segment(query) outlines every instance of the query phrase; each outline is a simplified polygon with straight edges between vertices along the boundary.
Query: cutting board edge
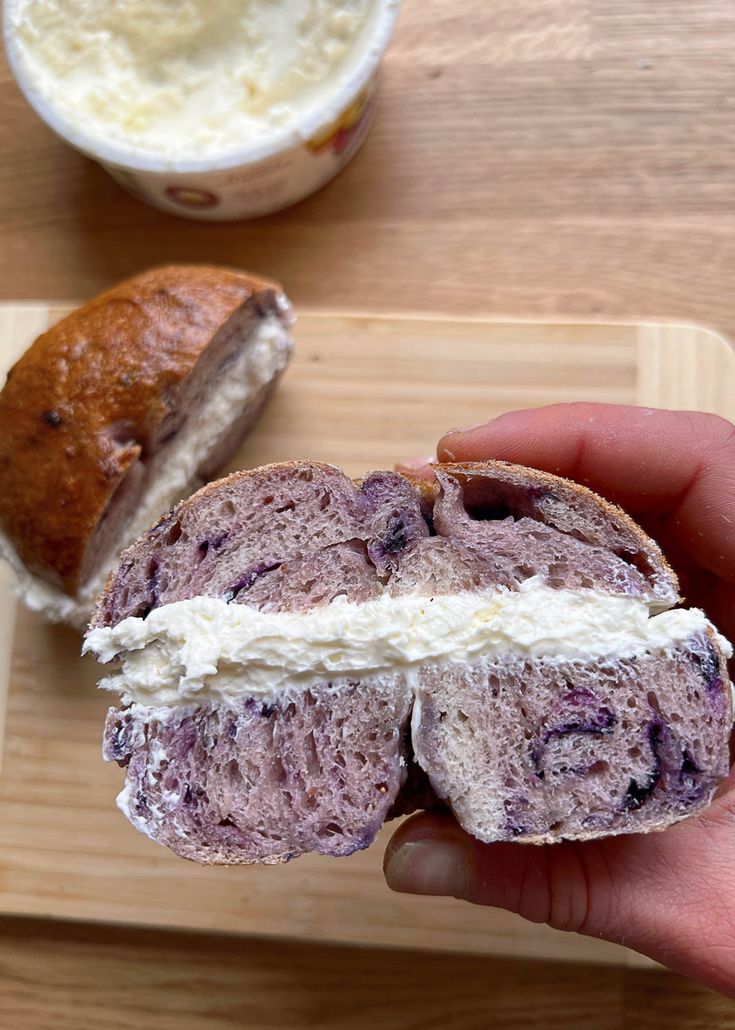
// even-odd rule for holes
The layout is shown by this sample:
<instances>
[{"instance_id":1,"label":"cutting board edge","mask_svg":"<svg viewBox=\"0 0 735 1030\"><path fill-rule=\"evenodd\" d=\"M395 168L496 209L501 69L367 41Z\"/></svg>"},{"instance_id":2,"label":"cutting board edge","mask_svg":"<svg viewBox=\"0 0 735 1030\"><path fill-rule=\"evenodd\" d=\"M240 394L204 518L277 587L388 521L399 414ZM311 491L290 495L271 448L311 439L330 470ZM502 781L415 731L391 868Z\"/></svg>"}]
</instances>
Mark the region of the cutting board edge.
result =
<instances>
[{"instance_id":1,"label":"cutting board edge","mask_svg":"<svg viewBox=\"0 0 735 1030\"><path fill-rule=\"evenodd\" d=\"M661 326L671 329L695 330L717 338L730 348L735 348L735 341L715 325L660 316L649 316L621 318L602 317L592 318L563 313L546 317L522 317L505 313L454 315L437 312L402 310L398 311L359 309L360 310L312 306L308 303L294 304L297 325L299 316L319 317L412 322L439 322L468 324L515 325L565 326L618 327L628 329L646 328ZM86 302L78 299L43 299L17 300L8 298L0 300L0 308L16 308L31 309L40 308L72 310Z\"/></svg>"},{"instance_id":2,"label":"cutting board edge","mask_svg":"<svg viewBox=\"0 0 735 1030\"><path fill-rule=\"evenodd\" d=\"M201 933L218 937L290 942L299 941L316 945L335 945L357 949L370 949L403 952L417 950L416 941L379 940L375 935L363 939L354 934L324 936L266 930L249 931L228 927L198 927L188 923L177 923L154 919L149 922L60 911L51 914L34 912L22 907L0 909L0 921L4 918L38 920L136 930L156 930L174 933ZM488 959L501 955L522 960L553 961L566 964L584 964L618 968L663 969L658 962L625 946L600 939L595 939L603 949L599 952L584 939L576 948L572 933L563 935L570 938L569 947L556 951L551 958L547 941L534 942L531 938L522 938L520 948L517 941L498 934L498 946L485 950L447 943L422 943L421 950L437 954L477 956L482 955ZM501 945L508 950L502 952Z\"/></svg>"},{"instance_id":3,"label":"cutting board edge","mask_svg":"<svg viewBox=\"0 0 735 1030\"><path fill-rule=\"evenodd\" d=\"M296 325L301 314L311 317L348 318L411 322L436 322L468 324L487 324L495 326L512 325L553 327L607 327L633 330L661 326L672 330L696 331L718 339L730 349L735 349L735 338L731 340L727 334L716 326L700 322L653 316L624 318L582 318L572 315L557 315L546 317L520 317L498 313L487 315L445 315L439 312L414 311L378 311L314 307L304 304L296 307Z\"/></svg>"}]
</instances>

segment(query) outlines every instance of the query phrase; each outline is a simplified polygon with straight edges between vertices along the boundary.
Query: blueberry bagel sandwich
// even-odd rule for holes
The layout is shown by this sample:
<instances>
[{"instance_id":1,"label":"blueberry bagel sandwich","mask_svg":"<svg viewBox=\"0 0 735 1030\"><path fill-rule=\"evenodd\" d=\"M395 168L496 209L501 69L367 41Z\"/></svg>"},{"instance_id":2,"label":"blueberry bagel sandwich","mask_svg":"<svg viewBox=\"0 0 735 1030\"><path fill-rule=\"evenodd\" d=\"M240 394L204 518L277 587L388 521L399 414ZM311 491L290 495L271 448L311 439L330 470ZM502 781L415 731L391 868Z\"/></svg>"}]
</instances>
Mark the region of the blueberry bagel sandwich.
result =
<instances>
[{"instance_id":1,"label":"blueberry bagel sandwich","mask_svg":"<svg viewBox=\"0 0 735 1030\"><path fill-rule=\"evenodd\" d=\"M662 828L706 806L728 770L728 741L733 715L726 661L731 649L700 611L678 608L678 583L658 548L624 513L577 484L526 468L494 462L435 466L436 482L421 483L390 472L375 472L356 484L335 467L296 461L238 473L204 488L182 503L124 553L96 608L84 649L117 668L101 685L121 696L107 718L103 754L126 768L126 780L117 803L136 827L181 856L205 863L280 863L307 851L342 856L369 845L386 818L422 807L447 805L465 829L481 841L551 842Z\"/></svg>"},{"instance_id":2,"label":"blueberry bagel sandwich","mask_svg":"<svg viewBox=\"0 0 735 1030\"><path fill-rule=\"evenodd\" d=\"M173 266L148 271L115 287L75 311L38 338L10 371L0 397L0 552L16 570L21 598L51 619L86 625L97 595L120 552L178 500L204 483L230 457L258 416L290 356L290 307L278 283L215 267Z\"/></svg>"}]
</instances>

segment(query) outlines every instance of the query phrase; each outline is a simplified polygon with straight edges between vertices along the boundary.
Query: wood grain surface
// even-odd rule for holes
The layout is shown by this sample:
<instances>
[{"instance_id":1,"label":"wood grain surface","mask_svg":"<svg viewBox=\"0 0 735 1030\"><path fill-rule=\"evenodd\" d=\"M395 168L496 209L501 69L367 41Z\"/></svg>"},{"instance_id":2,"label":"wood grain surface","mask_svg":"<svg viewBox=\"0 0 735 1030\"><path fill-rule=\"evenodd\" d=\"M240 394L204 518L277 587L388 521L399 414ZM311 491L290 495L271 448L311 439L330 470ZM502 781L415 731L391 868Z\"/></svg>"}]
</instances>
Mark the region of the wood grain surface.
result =
<instances>
[{"instance_id":1,"label":"wood grain surface","mask_svg":"<svg viewBox=\"0 0 735 1030\"><path fill-rule=\"evenodd\" d=\"M137 833L115 809L114 797L123 780L120 769L100 762L100 734L109 698L94 689L99 670L92 661L79 659L79 636L18 609L9 672L8 713L0 788L0 912L374 945L388 945L628 964L647 961L614 945L555 932L505 913L434 899L390 895L380 873L381 852L390 830L367 852L338 861L308 856L284 868L204 869L182 861ZM658 325L571 325L374 317L303 312L296 327L295 358L263 420L232 462L233 468L303 456L338 463L355 475L392 464L400 456L428 453L435 443L436 427L475 422L519 406L585 398L732 413L735 394L735 353L721 338L703 329ZM0 371L39 332L66 312L63 306L0 304Z\"/></svg>"},{"instance_id":2,"label":"wood grain surface","mask_svg":"<svg viewBox=\"0 0 735 1030\"><path fill-rule=\"evenodd\" d=\"M490 963L482 957L303 944L63 924L44 921L0 919L0 1009L3 1027L26 1030L313 1030L538 1030L556 1026L569 1030L731 1030L735 1025L733 1002L670 973L498 959Z\"/></svg>"},{"instance_id":3,"label":"wood grain surface","mask_svg":"<svg viewBox=\"0 0 735 1030\"><path fill-rule=\"evenodd\" d=\"M65 147L30 111L0 60L0 297L63 299L86 296L145 266L167 260L220 261L280 276L297 305L348 311L520 317L666 318L705 323L735 335L735 297L731 281L735 255L735 5L729 0L406 0L398 32L386 63L378 119L368 142L348 169L319 194L281 214L250 223L207 227L162 215L126 195L102 170ZM280 945L191 937L181 961L174 938L106 927L75 943L66 930L23 921L0 942L0 1012L13 1030L44 1027L359 1026L379 1020L389 1027L579 1026L676 1027L718 1030L735 1026L731 1004L662 974L607 969L371 953L289 944L292 974L284 973ZM26 706L12 706L10 748L18 779L40 807L12 809L25 841L34 836L33 816L46 812L37 830L52 837L51 851L24 864L20 847L15 854L20 897L27 877L72 918L80 916L75 891L92 885L107 901L116 893L94 872L108 835L120 829L109 803L115 788L115 771L99 766L92 782L84 772L99 758L91 733L103 706L86 698L79 716L68 708L88 687L84 678L51 700L58 727L37 732L37 706L45 704L56 663L74 650L60 631L19 673L29 690ZM661 388L660 341L649 338L637 388L644 403ZM451 414L443 410L420 434L390 441L391 454L429 448ZM86 849L89 873L80 885L65 878L71 856L53 848L54 833ZM78 769L52 781L64 733L79 750ZM125 885L146 844L130 830L131 857L116 871ZM682 362L678 382L665 378L672 404L687 395L689 377ZM89 820L74 822L74 806L79 797L92 801ZM241 890L234 897L235 916L247 910ZM697 366L701 352L691 343L688 361ZM521 383L505 403L527 396ZM487 412L503 407L503 397L492 397ZM34 634L25 614L17 632ZM374 989L370 998L360 990L361 978ZM48 827L50 799L58 821Z\"/></svg>"},{"instance_id":4,"label":"wood grain surface","mask_svg":"<svg viewBox=\"0 0 735 1030\"><path fill-rule=\"evenodd\" d=\"M5 297L64 299L88 295L149 264L171 260L213 260L250 268L282 278L297 304L349 310L514 316L656 317L703 322L735 335L735 298L730 275L735 262L735 94L735 4L728 0L405 0L395 40L386 60L378 119L365 147L346 171L319 194L282 213L250 223L205 226L161 214L128 196L100 168L66 148L29 110L6 70L0 71L0 289Z\"/></svg>"}]
</instances>

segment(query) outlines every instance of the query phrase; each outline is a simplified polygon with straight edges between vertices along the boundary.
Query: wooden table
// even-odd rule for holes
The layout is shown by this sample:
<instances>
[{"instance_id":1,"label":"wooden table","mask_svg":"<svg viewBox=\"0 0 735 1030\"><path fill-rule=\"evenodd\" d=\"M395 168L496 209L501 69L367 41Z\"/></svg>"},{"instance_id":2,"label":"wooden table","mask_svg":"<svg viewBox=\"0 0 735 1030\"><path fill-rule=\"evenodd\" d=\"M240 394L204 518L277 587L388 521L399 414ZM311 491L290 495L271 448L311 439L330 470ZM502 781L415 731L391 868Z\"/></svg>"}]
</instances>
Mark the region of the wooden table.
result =
<instances>
[{"instance_id":1,"label":"wooden table","mask_svg":"<svg viewBox=\"0 0 735 1030\"><path fill-rule=\"evenodd\" d=\"M249 224L199 225L158 214L124 194L103 172L59 143L29 111L4 68L1 72L0 288L3 298L65 299L87 295L146 265L169 260L210 260L259 269L283 280L297 305L350 311L586 318L662 317L703 322L735 334L731 270L735 262L735 109L735 8L729 0L408 0L386 65L380 113L368 144L349 168L320 194L281 214ZM571 1027L734 1027L732 1004L668 974L639 971L227 939L5 918L0 924L0 1017L8 1027L304 1027L547 1026L552 1017Z\"/></svg>"}]
</instances>

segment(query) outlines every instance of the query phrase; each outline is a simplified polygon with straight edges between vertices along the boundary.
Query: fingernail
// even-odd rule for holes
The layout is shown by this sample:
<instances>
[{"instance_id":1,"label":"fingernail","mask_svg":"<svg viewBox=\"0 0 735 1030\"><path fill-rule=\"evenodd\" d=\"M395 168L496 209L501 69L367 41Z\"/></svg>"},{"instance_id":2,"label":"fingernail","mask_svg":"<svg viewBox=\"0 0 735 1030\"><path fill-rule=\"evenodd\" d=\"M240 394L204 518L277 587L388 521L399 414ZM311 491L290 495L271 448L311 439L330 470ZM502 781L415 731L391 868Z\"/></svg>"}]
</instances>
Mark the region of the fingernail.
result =
<instances>
[{"instance_id":1,"label":"fingernail","mask_svg":"<svg viewBox=\"0 0 735 1030\"><path fill-rule=\"evenodd\" d=\"M460 841L437 841L406 842L386 858L385 875L388 886L396 892L422 895L464 897L467 893L469 881L469 851Z\"/></svg>"},{"instance_id":2,"label":"fingernail","mask_svg":"<svg viewBox=\"0 0 735 1030\"><path fill-rule=\"evenodd\" d=\"M482 423L474 424L461 427L457 427L449 429L444 433L444 437L467 433L482 427L488 423L486 422Z\"/></svg>"},{"instance_id":3,"label":"fingernail","mask_svg":"<svg viewBox=\"0 0 735 1030\"><path fill-rule=\"evenodd\" d=\"M400 460L396 465L396 469L404 469L408 470L425 468L427 466L436 462L436 458L434 454L429 456L405 459Z\"/></svg>"}]
</instances>

